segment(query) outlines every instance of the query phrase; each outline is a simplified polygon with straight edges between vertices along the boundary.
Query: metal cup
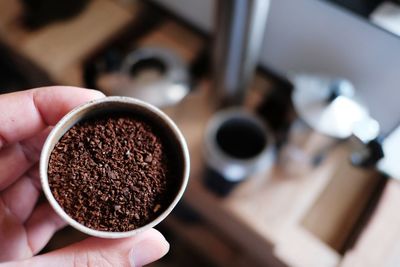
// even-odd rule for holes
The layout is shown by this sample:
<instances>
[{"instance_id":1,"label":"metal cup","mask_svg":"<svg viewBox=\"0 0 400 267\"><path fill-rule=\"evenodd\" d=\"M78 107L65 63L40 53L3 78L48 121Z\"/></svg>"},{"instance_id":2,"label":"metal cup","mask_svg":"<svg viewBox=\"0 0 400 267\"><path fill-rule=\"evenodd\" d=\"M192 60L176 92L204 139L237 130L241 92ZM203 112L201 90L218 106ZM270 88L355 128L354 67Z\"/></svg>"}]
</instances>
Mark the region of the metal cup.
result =
<instances>
[{"instance_id":1,"label":"metal cup","mask_svg":"<svg viewBox=\"0 0 400 267\"><path fill-rule=\"evenodd\" d=\"M76 108L63 117L52 130L45 143L41 154L40 163L40 175L43 190L50 204L60 217L73 227L80 231L90 235L105 238L121 238L131 236L153 227L162 221L174 208L184 193L189 177L190 163L188 150L186 142L182 134L175 124L167 115L157 108L145 102L133 98L125 97L107 97L86 103ZM56 200L51 192L48 180L48 166L51 153L56 144L69 129L79 122L90 117L106 115L121 112L143 118L153 125L156 125L159 132L168 142L168 149L171 149L174 154L174 159L177 163L179 177L177 177L178 184L175 192L175 196L160 215L147 224L139 228L125 232L111 232L95 230L85 226L72 218L66 213Z\"/></svg>"},{"instance_id":2,"label":"metal cup","mask_svg":"<svg viewBox=\"0 0 400 267\"><path fill-rule=\"evenodd\" d=\"M209 122L206 129L204 155L206 166L204 176L205 186L218 195L225 196L230 193L234 186L242 181L246 178L255 173L270 168L273 162L274 141L266 125L256 116L242 109L234 109L222 110L215 114Z\"/></svg>"}]
</instances>

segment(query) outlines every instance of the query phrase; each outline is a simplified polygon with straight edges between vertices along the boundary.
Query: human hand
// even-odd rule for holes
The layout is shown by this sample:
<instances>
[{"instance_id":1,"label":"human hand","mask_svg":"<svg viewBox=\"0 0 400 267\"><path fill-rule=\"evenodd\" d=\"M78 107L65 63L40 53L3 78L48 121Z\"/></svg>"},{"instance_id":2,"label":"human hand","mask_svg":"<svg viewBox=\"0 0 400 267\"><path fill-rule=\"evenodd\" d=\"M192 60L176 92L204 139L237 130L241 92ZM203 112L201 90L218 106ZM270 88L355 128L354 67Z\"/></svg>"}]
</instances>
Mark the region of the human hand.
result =
<instances>
[{"instance_id":1,"label":"human hand","mask_svg":"<svg viewBox=\"0 0 400 267\"><path fill-rule=\"evenodd\" d=\"M38 163L42 146L49 132L51 126L55 125L62 117L74 107L90 100L105 96L97 91L71 87L55 86L35 89L10 94L0 95L0 267L22 266L141 266L161 258L169 250L169 244L159 232L153 229L130 238L111 240L95 238L90 238L62 249L38 256L33 256L42 249L57 230L62 228L65 224L52 209L48 203L36 205L40 192L40 187Z\"/></svg>"}]
</instances>

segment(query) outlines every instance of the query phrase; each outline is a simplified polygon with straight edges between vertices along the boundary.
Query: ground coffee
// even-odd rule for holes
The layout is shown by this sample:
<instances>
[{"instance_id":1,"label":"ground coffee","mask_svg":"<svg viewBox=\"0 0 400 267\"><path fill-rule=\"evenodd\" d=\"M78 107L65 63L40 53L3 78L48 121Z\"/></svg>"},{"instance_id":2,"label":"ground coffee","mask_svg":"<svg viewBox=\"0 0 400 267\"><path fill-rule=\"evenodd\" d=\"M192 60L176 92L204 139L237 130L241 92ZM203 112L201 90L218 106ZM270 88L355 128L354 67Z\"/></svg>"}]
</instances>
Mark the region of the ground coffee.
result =
<instances>
[{"instance_id":1,"label":"ground coffee","mask_svg":"<svg viewBox=\"0 0 400 267\"><path fill-rule=\"evenodd\" d=\"M120 232L133 230L150 222L164 210L168 204L174 191L171 165L165 151L165 145L152 126L142 120L126 115L118 115L99 118L93 118L79 123L70 129L55 146L51 154L48 167L48 177L50 188L55 198L68 215L80 223L90 228L103 231L116 231Z\"/></svg>"}]
</instances>

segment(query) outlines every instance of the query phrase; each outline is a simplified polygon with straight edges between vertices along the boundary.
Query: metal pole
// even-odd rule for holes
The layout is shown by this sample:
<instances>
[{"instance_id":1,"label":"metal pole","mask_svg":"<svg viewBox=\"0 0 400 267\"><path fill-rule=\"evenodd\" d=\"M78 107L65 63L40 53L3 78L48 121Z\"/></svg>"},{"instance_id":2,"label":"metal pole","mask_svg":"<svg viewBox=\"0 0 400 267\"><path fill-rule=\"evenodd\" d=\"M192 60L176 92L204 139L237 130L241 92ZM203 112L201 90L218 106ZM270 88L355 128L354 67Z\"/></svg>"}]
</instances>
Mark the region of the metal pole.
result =
<instances>
[{"instance_id":1,"label":"metal pole","mask_svg":"<svg viewBox=\"0 0 400 267\"><path fill-rule=\"evenodd\" d=\"M242 104L246 90L253 75L259 56L262 44L266 23L270 0L217 0L216 9L216 30L214 34L213 61L214 86L216 93L219 107L223 107Z\"/></svg>"}]
</instances>

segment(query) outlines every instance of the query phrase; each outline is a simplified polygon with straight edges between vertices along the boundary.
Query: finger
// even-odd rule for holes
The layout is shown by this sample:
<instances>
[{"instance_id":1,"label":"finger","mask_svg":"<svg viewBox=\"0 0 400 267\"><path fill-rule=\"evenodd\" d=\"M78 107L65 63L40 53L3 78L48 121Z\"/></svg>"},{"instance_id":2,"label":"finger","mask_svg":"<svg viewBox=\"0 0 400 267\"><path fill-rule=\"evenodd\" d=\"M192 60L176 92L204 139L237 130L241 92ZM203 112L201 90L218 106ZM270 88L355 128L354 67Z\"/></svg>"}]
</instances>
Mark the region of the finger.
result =
<instances>
[{"instance_id":1,"label":"finger","mask_svg":"<svg viewBox=\"0 0 400 267\"><path fill-rule=\"evenodd\" d=\"M39 159L43 144L50 130L49 126L48 128L43 131L39 134L31 138L25 140L6 147L0 151L0 191L7 187L14 182L20 177L39 160Z\"/></svg>"},{"instance_id":2,"label":"finger","mask_svg":"<svg viewBox=\"0 0 400 267\"><path fill-rule=\"evenodd\" d=\"M108 239L90 238L62 249L46 254L34 257L28 260L21 262L17 262L11 263L6 266L19 266L18 264L35 267L38 266L44 267L53 266L67 267L78 266L132 266L137 267L146 265L157 260L166 254L169 249L169 244L157 230L151 229L147 231L130 238L120 239Z\"/></svg>"},{"instance_id":3,"label":"finger","mask_svg":"<svg viewBox=\"0 0 400 267\"><path fill-rule=\"evenodd\" d=\"M79 88L75 87L59 86L45 87L18 92L9 94L0 95L0 149L7 143L13 143L31 137L49 125L53 125L59 121L65 114L75 107L90 100L103 97L104 95L98 91Z\"/></svg>"},{"instance_id":4,"label":"finger","mask_svg":"<svg viewBox=\"0 0 400 267\"><path fill-rule=\"evenodd\" d=\"M32 213L31 217L27 220L25 224L28 242L33 254L38 253L48 242L55 232L64 227L66 224L53 210L48 203L43 203L36 208Z\"/></svg>"},{"instance_id":5,"label":"finger","mask_svg":"<svg viewBox=\"0 0 400 267\"><path fill-rule=\"evenodd\" d=\"M28 258L33 256L29 248L28 243L27 237L23 225L19 221L9 210L0 198L0 258L0 262Z\"/></svg>"},{"instance_id":6,"label":"finger","mask_svg":"<svg viewBox=\"0 0 400 267\"><path fill-rule=\"evenodd\" d=\"M38 175L38 165L36 164L27 174L22 177L15 183L2 192L1 197L4 203L8 208L13 215L22 223L26 221L32 212L33 208L34 208L40 194L40 183Z\"/></svg>"}]
</instances>

